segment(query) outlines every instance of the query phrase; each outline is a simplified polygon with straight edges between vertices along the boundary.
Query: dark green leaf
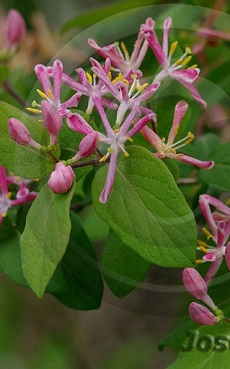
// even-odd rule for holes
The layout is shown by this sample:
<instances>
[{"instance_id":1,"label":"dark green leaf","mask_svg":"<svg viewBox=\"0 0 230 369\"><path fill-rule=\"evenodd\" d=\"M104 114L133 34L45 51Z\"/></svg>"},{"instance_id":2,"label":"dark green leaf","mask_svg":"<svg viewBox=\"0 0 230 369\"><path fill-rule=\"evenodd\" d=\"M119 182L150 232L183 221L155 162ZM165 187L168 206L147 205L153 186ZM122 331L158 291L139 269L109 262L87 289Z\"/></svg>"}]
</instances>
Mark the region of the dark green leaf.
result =
<instances>
[{"instance_id":1,"label":"dark green leaf","mask_svg":"<svg viewBox=\"0 0 230 369\"><path fill-rule=\"evenodd\" d=\"M115 181L112 192L106 204L99 203L99 196L104 186L105 180L107 174L108 166L106 165L97 172L93 182L92 193L94 206L99 215L111 228L119 237L122 241L148 261L161 266L172 267L182 267L194 265L196 249L196 226L193 214L187 204L183 196L177 187L171 174L163 163L144 148L131 146L129 149L130 158L125 158L119 155Z\"/></svg>"},{"instance_id":2,"label":"dark green leaf","mask_svg":"<svg viewBox=\"0 0 230 369\"><path fill-rule=\"evenodd\" d=\"M102 261L102 272L105 279L112 292L119 297L123 297L135 289L138 285L143 279L147 273L151 266L151 263L147 261L129 247L123 243L120 239L114 232L110 231L105 246L103 250Z\"/></svg>"},{"instance_id":3,"label":"dark green leaf","mask_svg":"<svg viewBox=\"0 0 230 369\"><path fill-rule=\"evenodd\" d=\"M68 193L55 195L48 186L44 186L35 200L28 213L25 229L20 240L22 256L22 266L25 277L33 291L40 297L43 295L44 291L58 264L61 260L65 252L69 240L71 225L69 215L69 207L74 191L74 184Z\"/></svg>"}]
</instances>

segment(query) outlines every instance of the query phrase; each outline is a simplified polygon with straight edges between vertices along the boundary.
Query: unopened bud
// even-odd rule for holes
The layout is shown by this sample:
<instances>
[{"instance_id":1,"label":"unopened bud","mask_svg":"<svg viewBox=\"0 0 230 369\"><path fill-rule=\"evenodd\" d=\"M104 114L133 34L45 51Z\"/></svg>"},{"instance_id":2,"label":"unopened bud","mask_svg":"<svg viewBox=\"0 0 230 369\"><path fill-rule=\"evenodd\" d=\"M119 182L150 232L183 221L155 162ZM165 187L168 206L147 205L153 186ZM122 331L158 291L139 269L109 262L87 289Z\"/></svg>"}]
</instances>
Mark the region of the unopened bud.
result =
<instances>
[{"instance_id":1,"label":"unopened bud","mask_svg":"<svg viewBox=\"0 0 230 369\"><path fill-rule=\"evenodd\" d=\"M213 314L208 308L195 302L192 302L189 306L189 314L192 320L198 324L203 325L213 325L219 323L219 321L218 317Z\"/></svg>"},{"instance_id":2,"label":"unopened bud","mask_svg":"<svg viewBox=\"0 0 230 369\"><path fill-rule=\"evenodd\" d=\"M79 145L79 150L78 152L73 159L73 161L88 157L95 151L98 145L98 141L99 137L98 133L95 131L85 136L81 141Z\"/></svg>"},{"instance_id":3,"label":"unopened bud","mask_svg":"<svg viewBox=\"0 0 230 369\"><path fill-rule=\"evenodd\" d=\"M54 105L50 103L46 100L44 100L41 102L41 106L42 116L45 126L49 133L53 135L53 136L57 136L57 135L61 128L62 124L62 118L58 111L58 110Z\"/></svg>"},{"instance_id":4,"label":"unopened bud","mask_svg":"<svg viewBox=\"0 0 230 369\"><path fill-rule=\"evenodd\" d=\"M203 299L207 294L207 287L206 283L199 273L198 273L196 269L192 268L184 268L182 277L184 285L188 292L194 297L200 300L204 300Z\"/></svg>"},{"instance_id":5,"label":"unopened bud","mask_svg":"<svg viewBox=\"0 0 230 369\"><path fill-rule=\"evenodd\" d=\"M42 146L36 142L32 139L28 130L21 121L15 118L10 118L8 121L8 129L11 136L14 141L23 146L28 145L29 145L34 148L39 148Z\"/></svg>"},{"instance_id":6,"label":"unopened bud","mask_svg":"<svg viewBox=\"0 0 230 369\"><path fill-rule=\"evenodd\" d=\"M19 12L17 10L11 9L8 14L6 22L6 47L9 48L18 46L24 37L26 33L26 26L23 18Z\"/></svg>"},{"instance_id":7,"label":"unopened bud","mask_svg":"<svg viewBox=\"0 0 230 369\"><path fill-rule=\"evenodd\" d=\"M49 188L56 194L65 193L70 189L74 180L74 174L73 169L69 166L65 166L62 162L58 162L55 166L55 170L51 173L48 183Z\"/></svg>"}]
</instances>

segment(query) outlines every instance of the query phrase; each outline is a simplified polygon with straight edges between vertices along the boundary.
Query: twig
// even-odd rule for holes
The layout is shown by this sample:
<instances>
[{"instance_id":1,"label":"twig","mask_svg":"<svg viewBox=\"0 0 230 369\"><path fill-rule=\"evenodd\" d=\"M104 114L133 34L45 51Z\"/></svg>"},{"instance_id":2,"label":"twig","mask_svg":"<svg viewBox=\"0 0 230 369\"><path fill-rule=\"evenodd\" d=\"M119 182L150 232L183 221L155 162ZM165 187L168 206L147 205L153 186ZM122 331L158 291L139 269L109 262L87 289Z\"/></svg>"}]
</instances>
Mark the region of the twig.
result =
<instances>
[{"instance_id":1,"label":"twig","mask_svg":"<svg viewBox=\"0 0 230 369\"><path fill-rule=\"evenodd\" d=\"M2 85L6 91L7 92L17 101L23 106L24 109L26 106L26 101L16 92L18 91L15 91L9 83L10 82L6 81L2 83Z\"/></svg>"}]
</instances>

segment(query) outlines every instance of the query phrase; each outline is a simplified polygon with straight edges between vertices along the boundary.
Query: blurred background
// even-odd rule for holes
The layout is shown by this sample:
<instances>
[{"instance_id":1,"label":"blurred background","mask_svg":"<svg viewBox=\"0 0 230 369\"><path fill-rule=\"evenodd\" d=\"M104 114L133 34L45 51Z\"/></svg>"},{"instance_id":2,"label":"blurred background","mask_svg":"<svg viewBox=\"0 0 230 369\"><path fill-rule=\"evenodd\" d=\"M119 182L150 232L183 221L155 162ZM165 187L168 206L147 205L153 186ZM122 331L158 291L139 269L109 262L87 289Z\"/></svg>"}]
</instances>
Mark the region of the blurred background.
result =
<instances>
[{"instance_id":1,"label":"blurred background","mask_svg":"<svg viewBox=\"0 0 230 369\"><path fill-rule=\"evenodd\" d=\"M158 346L162 339L169 334L186 313L186 294L181 292L180 286L181 282L181 271L154 267L140 287L125 298L120 300L113 295L106 286L101 307L94 311L76 311L67 308L52 296L47 295L40 301L33 293L22 287L16 285L1 273L0 277L0 369L137 369L166 368L176 355L177 351L165 348L163 353L158 350ZM29 71L37 63L48 63L81 29L75 29L68 33L60 34L60 29L69 19L105 5L114 4L115 0L64 0L49 1L43 0L18 1L8 0L0 2L1 18L11 8L19 10L25 18L29 32L29 36L27 40L27 53L19 51L18 58L14 63L24 65ZM100 247L107 230L105 226L93 211L82 215L86 232L95 246L96 251L100 256ZM70 60L71 69L76 60L76 68L86 57L78 50L65 48L65 57ZM35 78L30 77L22 82L34 84ZM96 234L92 230L97 230Z\"/></svg>"}]
</instances>

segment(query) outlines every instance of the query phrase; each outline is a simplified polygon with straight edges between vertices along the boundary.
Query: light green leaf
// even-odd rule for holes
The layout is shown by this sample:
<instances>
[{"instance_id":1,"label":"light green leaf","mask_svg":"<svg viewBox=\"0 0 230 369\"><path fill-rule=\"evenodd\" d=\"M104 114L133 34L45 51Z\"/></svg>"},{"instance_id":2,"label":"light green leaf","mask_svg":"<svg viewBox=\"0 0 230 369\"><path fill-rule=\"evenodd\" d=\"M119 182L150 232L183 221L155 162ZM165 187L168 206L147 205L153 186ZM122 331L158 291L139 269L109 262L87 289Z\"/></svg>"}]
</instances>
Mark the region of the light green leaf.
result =
<instances>
[{"instance_id":1,"label":"light green leaf","mask_svg":"<svg viewBox=\"0 0 230 369\"><path fill-rule=\"evenodd\" d=\"M114 294L119 297L123 297L125 296L137 287L140 282L144 278L151 266L151 263L147 261L129 247L123 243L120 239L114 232L110 231L103 250L101 265L103 275L109 287Z\"/></svg>"},{"instance_id":2,"label":"light green leaf","mask_svg":"<svg viewBox=\"0 0 230 369\"><path fill-rule=\"evenodd\" d=\"M99 196L104 186L108 168L107 164L98 171L94 179L92 189L93 203L96 210L99 215L111 228L119 237L122 241L148 261L161 266L170 267L182 267L194 265L196 250L196 226L193 214L180 191L179 191L171 174L163 163L146 149L137 146L133 146L128 148L130 155L128 159L120 155L118 161L115 181L112 192L106 204L99 203Z\"/></svg>"},{"instance_id":3,"label":"light green leaf","mask_svg":"<svg viewBox=\"0 0 230 369\"><path fill-rule=\"evenodd\" d=\"M9 118L13 117L19 119L29 130L33 139L43 145L48 145L49 141L49 136L43 125L17 108L9 104L0 101L0 165L1 165L7 168L17 175L26 178L39 178L51 172L54 168L54 162L47 153L43 153L28 146L22 146L13 141L9 134L7 126Z\"/></svg>"},{"instance_id":4,"label":"light green leaf","mask_svg":"<svg viewBox=\"0 0 230 369\"><path fill-rule=\"evenodd\" d=\"M74 185L67 194L55 194L50 190L48 186L44 186L35 200L28 213L25 229L21 237L20 241L22 257L22 266L25 277L33 291L40 297L43 295L44 291L58 264L61 260L65 252L69 240L70 234L71 224L69 216L69 207L74 191Z\"/></svg>"},{"instance_id":5,"label":"light green leaf","mask_svg":"<svg viewBox=\"0 0 230 369\"><path fill-rule=\"evenodd\" d=\"M176 360L173 364L168 367L168 369L218 369L226 369L230 360L229 341L230 343L230 327L229 323L220 324L211 326L203 326L196 330L194 335L196 338L194 347L191 351L181 352ZM188 347L189 336L183 346Z\"/></svg>"}]
</instances>

